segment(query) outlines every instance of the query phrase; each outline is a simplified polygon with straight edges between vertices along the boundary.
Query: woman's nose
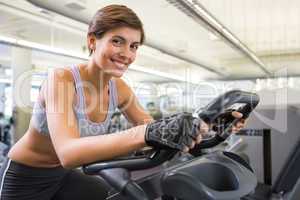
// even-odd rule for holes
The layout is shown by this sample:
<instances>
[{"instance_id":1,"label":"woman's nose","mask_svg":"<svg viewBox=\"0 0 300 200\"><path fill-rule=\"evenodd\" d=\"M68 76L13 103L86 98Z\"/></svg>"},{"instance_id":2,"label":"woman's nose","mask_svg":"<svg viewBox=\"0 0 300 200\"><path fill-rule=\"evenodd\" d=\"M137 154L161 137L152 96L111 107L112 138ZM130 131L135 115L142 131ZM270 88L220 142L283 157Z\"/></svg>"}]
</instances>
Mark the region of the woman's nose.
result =
<instances>
[{"instance_id":1,"label":"woman's nose","mask_svg":"<svg viewBox=\"0 0 300 200\"><path fill-rule=\"evenodd\" d=\"M130 47L124 46L121 50L119 54L119 55L128 59L132 59L134 57L135 53L131 51Z\"/></svg>"}]
</instances>

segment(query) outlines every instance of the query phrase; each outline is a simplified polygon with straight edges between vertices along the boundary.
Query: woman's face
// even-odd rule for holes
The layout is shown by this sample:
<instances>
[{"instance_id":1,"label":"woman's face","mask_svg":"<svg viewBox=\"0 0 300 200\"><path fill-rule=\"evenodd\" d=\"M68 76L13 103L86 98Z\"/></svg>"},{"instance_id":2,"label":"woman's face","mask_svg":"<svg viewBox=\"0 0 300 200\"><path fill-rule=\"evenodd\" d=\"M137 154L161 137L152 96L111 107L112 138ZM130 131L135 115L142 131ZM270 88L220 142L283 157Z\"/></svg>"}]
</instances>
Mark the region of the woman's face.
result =
<instances>
[{"instance_id":1,"label":"woman's face","mask_svg":"<svg viewBox=\"0 0 300 200\"><path fill-rule=\"evenodd\" d=\"M138 47L139 47L141 38L141 31L127 27L120 27L107 32L103 36L103 37L94 41L95 45L94 53L92 54L92 58L95 63L99 67L107 74L111 75L115 77L121 77L128 68L129 65L135 60Z\"/></svg>"}]
</instances>

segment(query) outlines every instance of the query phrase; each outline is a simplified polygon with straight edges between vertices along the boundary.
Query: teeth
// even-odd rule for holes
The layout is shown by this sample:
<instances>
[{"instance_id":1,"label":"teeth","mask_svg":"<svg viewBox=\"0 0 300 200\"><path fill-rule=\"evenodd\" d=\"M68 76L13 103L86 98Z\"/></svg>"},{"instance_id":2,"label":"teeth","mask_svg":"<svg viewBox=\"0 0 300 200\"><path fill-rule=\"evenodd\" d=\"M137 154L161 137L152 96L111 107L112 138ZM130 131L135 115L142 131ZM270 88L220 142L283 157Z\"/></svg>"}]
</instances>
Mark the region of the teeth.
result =
<instances>
[{"instance_id":1,"label":"teeth","mask_svg":"<svg viewBox=\"0 0 300 200\"><path fill-rule=\"evenodd\" d=\"M118 67L123 68L125 67L125 64L120 62L114 61L114 62Z\"/></svg>"}]
</instances>

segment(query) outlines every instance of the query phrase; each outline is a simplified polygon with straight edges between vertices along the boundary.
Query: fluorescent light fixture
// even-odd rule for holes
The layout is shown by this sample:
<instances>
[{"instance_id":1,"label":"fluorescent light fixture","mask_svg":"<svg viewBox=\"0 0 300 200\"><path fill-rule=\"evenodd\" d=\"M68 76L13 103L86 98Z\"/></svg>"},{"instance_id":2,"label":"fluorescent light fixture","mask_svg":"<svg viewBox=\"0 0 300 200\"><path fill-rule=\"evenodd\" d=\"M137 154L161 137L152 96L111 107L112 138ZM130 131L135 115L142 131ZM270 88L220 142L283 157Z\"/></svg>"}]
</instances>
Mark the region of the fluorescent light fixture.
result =
<instances>
[{"instance_id":1,"label":"fluorescent light fixture","mask_svg":"<svg viewBox=\"0 0 300 200\"><path fill-rule=\"evenodd\" d=\"M206 18L209 22L220 29L223 29L223 26L211 15L205 10L201 7L198 5L196 4L194 5L197 10L198 10L200 14Z\"/></svg>"},{"instance_id":2,"label":"fluorescent light fixture","mask_svg":"<svg viewBox=\"0 0 300 200\"><path fill-rule=\"evenodd\" d=\"M51 46L44 45L37 43L32 42L23 40L18 40L16 41L17 45L34 49L42 51L46 51L47 52L56 54L65 55L72 57L81 59L86 60L88 59L88 56L79 53L67 51L63 49L59 48L49 47Z\"/></svg>"},{"instance_id":3,"label":"fluorescent light fixture","mask_svg":"<svg viewBox=\"0 0 300 200\"><path fill-rule=\"evenodd\" d=\"M268 75L272 75L271 74L267 69L267 68L263 62L244 44L221 23L207 10L202 6L198 0L167 0L168 2L172 4L188 16L195 20L197 22L204 22L204 23L210 32L212 30L220 34L220 36L249 58L251 60L259 66L262 71Z\"/></svg>"},{"instance_id":4,"label":"fluorescent light fixture","mask_svg":"<svg viewBox=\"0 0 300 200\"><path fill-rule=\"evenodd\" d=\"M0 78L0 83L6 83L11 84L12 83L12 79L10 78Z\"/></svg>"},{"instance_id":5,"label":"fluorescent light fixture","mask_svg":"<svg viewBox=\"0 0 300 200\"><path fill-rule=\"evenodd\" d=\"M85 54L73 53L71 52L63 49L50 47L51 46L44 45L29 41L24 40L20 40L3 36L0 36L0 43L3 43L15 46L37 50L46 52L58 55L62 55L65 56L84 60L88 60L88 56L84 55ZM183 82L187 82L195 84L197 83L192 81L187 80L181 76L175 75L176 74L167 73L140 66L134 65L134 64L130 66L129 70L134 70L149 74L150 74L162 77L169 79Z\"/></svg>"},{"instance_id":6,"label":"fluorescent light fixture","mask_svg":"<svg viewBox=\"0 0 300 200\"><path fill-rule=\"evenodd\" d=\"M240 45L240 43L239 39L232 34L228 29L224 28L221 29L224 34L235 43Z\"/></svg>"},{"instance_id":7,"label":"fluorescent light fixture","mask_svg":"<svg viewBox=\"0 0 300 200\"><path fill-rule=\"evenodd\" d=\"M16 39L4 36L1 36L0 34L0 41L3 43L7 43L11 44L12 43L16 43L17 40Z\"/></svg>"},{"instance_id":8,"label":"fluorescent light fixture","mask_svg":"<svg viewBox=\"0 0 300 200\"><path fill-rule=\"evenodd\" d=\"M79 53L67 51L63 49L51 47L50 46L37 43L29 41L23 40L21 40L0 35L0 43L8 44L10 45L19 46L24 48L28 48L36 50L42 51L59 55L62 55L79 59L86 60L88 59L88 56Z\"/></svg>"}]
</instances>

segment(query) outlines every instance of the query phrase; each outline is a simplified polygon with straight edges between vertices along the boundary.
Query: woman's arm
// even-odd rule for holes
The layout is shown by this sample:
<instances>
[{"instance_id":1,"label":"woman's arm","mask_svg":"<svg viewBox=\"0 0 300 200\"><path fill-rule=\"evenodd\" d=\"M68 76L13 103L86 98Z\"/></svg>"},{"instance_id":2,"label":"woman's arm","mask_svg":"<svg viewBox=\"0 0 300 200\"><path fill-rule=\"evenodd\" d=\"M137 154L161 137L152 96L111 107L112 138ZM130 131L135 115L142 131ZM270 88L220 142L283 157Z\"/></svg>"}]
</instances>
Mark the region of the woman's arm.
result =
<instances>
[{"instance_id":1,"label":"woman's arm","mask_svg":"<svg viewBox=\"0 0 300 200\"><path fill-rule=\"evenodd\" d=\"M144 137L145 131L145 125L136 127L114 134L103 135L80 138L76 117L73 110L73 103L75 91L73 79L71 72L65 69L55 69L54 71L49 73L46 88L43 92L45 99L45 104L47 115L47 121L51 139L58 157L63 167L68 168L72 168L100 160L111 159L111 158L127 154L133 151L141 148L145 146L145 141Z\"/></svg>"},{"instance_id":2,"label":"woman's arm","mask_svg":"<svg viewBox=\"0 0 300 200\"><path fill-rule=\"evenodd\" d=\"M145 111L139 103L137 98L134 93L128 85L121 79L115 79L117 87L118 99L119 107L121 111L126 117L134 126L139 125L151 122L153 120L152 116Z\"/></svg>"}]
</instances>

